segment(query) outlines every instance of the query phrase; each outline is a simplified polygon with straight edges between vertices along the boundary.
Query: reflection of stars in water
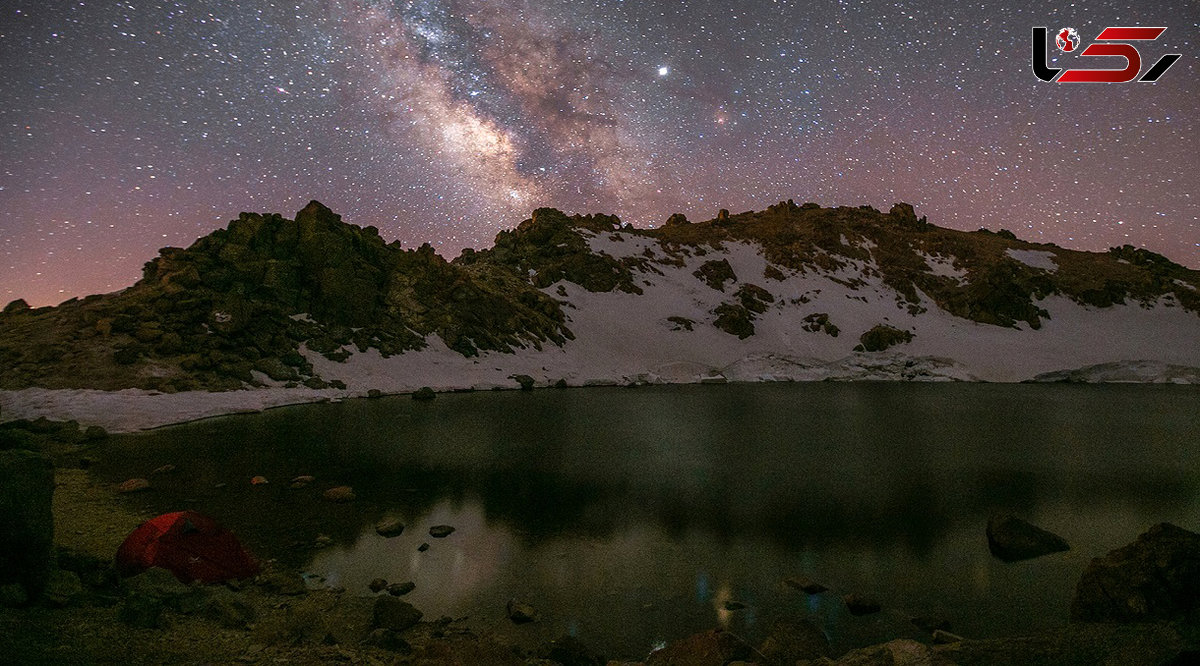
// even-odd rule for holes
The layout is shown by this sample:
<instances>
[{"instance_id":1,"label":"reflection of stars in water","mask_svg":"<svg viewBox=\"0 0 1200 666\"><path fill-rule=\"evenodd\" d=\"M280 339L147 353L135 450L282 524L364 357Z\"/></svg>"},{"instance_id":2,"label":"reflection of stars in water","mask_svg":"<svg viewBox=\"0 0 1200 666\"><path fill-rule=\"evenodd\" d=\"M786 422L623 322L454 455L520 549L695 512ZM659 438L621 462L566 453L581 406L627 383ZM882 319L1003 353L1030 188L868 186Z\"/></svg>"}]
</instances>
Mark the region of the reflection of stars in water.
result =
<instances>
[{"instance_id":1,"label":"reflection of stars in water","mask_svg":"<svg viewBox=\"0 0 1200 666\"><path fill-rule=\"evenodd\" d=\"M0 72L0 150L7 160L0 176L0 297L26 297L36 304L126 286L160 244L186 245L243 210L294 212L312 198L409 246L428 240L444 252L489 245L498 229L514 226L536 206L552 205L574 212L611 212L636 225L659 224L675 211L703 220L719 209L759 209L780 199L882 207L907 199L934 223L966 229L1006 227L1023 237L1091 250L1130 242L1200 266L1200 140L1195 132L1199 76L1179 65L1153 85L1041 86L1028 70L1028 26L1070 22L1065 11L1029 11L990 1L951 8L938 3L844 2L817 9L787 0L769 3L690 2L582 3L564 0L300 0L289 3L57 3L11 0L0 40L9 56ZM1200 36L1200 26L1172 21L1190 6L1171 0L1148 7L1111 5L1112 25L1133 16L1170 26L1162 39L1142 49L1145 60L1189 48ZM961 38L983 30L993 37L985 44Z\"/></svg>"}]
</instances>

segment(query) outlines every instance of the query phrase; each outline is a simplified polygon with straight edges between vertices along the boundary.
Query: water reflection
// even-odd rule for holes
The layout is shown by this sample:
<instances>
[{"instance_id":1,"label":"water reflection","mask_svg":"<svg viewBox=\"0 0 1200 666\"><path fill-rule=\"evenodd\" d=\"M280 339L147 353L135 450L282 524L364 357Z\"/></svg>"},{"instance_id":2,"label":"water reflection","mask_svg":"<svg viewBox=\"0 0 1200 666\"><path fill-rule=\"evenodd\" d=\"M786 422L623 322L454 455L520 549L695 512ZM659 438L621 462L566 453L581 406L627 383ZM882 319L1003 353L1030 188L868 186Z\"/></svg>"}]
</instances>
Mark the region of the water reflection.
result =
<instances>
[{"instance_id":1,"label":"water reflection","mask_svg":"<svg viewBox=\"0 0 1200 666\"><path fill-rule=\"evenodd\" d=\"M914 614L947 616L964 635L987 636L1062 622L1074 581L1090 557L1127 542L1155 521L1170 520L1196 528L1197 466L1187 439L1200 430L1200 393L1189 387L1097 387L992 385L800 384L601 389L448 395L426 404L398 398L290 408L175 427L115 442L101 471L118 480L171 462L179 468L171 482L134 501L160 512L193 505L228 523L253 547L358 592L375 576L418 585L409 598L428 615L471 616L476 624L529 643L571 632L614 655L639 656L657 641L720 625L754 637L775 618L806 616L821 622L839 647L916 633L906 620ZM1064 535L1074 551L1018 565L1002 565L988 556L982 533L989 512L1012 510ZM855 590L884 600L886 612L863 618L848 617L836 596ZM543 621L515 628L503 616L510 597L537 606ZM781 584L781 578L802 573L820 579L835 591L809 598ZM394 540L377 536L372 526L384 513L404 518L409 528ZM360 501L342 506L319 500L324 487L352 484ZM282 482L298 474L315 474L318 483L295 491ZM437 523L458 528L446 539L431 539L425 531ZM330 535L335 546L317 552L309 548L317 534ZM273 484L251 487L248 478L265 474ZM743 610L725 611L726 600L747 604Z\"/></svg>"}]
</instances>

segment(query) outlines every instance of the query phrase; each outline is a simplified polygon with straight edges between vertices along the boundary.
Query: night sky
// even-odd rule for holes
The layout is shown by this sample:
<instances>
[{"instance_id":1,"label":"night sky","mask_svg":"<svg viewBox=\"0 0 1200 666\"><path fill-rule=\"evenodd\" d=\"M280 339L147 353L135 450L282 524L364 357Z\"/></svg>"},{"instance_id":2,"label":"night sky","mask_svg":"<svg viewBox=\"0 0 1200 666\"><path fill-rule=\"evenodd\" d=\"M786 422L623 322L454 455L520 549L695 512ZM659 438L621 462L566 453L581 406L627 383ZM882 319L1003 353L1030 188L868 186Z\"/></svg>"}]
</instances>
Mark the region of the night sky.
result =
<instances>
[{"instance_id":1,"label":"night sky","mask_svg":"<svg viewBox=\"0 0 1200 666\"><path fill-rule=\"evenodd\" d=\"M0 14L0 302L22 296L35 306L128 286L162 245L186 246L245 211L293 213L315 197L355 224L378 226L383 236L412 246L429 240L448 258L467 246L481 247L541 206L616 214L638 226L658 225L676 211L696 221L790 199L833 205L912 203L935 224L967 230L1008 228L1023 238L1096 251L1127 242L1200 269L1200 77L1200 7L1193 0L1055 3L666 0L294 0L290 2L82 2L6 0ZM1168 26L1159 41L1139 44L1145 72L1163 53L1184 55L1157 83L1041 84L1030 70L1030 30L1035 25L1076 28L1085 46L1109 25ZM1120 58L1080 58L1049 47L1060 66L1121 68Z\"/></svg>"}]
</instances>

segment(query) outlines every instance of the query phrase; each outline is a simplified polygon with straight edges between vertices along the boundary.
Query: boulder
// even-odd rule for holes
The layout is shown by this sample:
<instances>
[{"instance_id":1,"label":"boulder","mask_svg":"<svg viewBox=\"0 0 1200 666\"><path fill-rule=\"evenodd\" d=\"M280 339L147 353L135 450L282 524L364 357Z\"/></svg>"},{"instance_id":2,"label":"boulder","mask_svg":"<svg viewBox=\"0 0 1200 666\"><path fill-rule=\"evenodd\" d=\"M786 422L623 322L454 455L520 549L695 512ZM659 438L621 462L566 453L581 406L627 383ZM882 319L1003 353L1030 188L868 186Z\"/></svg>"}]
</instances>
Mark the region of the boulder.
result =
<instances>
[{"instance_id":1,"label":"boulder","mask_svg":"<svg viewBox=\"0 0 1200 666\"><path fill-rule=\"evenodd\" d=\"M964 640L963 637L945 630L939 629L934 629L932 633L932 639L934 644L948 644L960 642Z\"/></svg>"},{"instance_id":2,"label":"boulder","mask_svg":"<svg viewBox=\"0 0 1200 666\"><path fill-rule=\"evenodd\" d=\"M532 390L534 387L535 381L532 376L522 374L521 374L511 376L519 385L521 390L528 391Z\"/></svg>"},{"instance_id":3,"label":"boulder","mask_svg":"<svg viewBox=\"0 0 1200 666\"><path fill-rule=\"evenodd\" d=\"M143 596L171 602L191 592L191 588L178 580L175 575L165 569L158 567L152 567L141 573L123 580L122 585L127 597Z\"/></svg>"},{"instance_id":4,"label":"boulder","mask_svg":"<svg viewBox=\"0 0 1200 666\"><path fill-rule=\"evenodd\" d=\"M120 493L132 493L146 490L150 488L150 483L147 479L141 478L131 478L119 484L116 490Z\"/></svg>"},{"instance_id":5,"label":"boulder","mask_svg":"<svg viewBox=\"0 0 1200 666\"><path fill-rule=\"evenodd\" d=\"M356 497L351 486L337 486L328 489L323 494L324 499L331 502L342 503L354 501Z\"/></svg>"},{"instance_id":6,"label":"boulder","mask_svg":"<svg viewBox=\"0 0 1200 666\"><path fill-rule=\"evenodd\" d=\"M802 591L807 594L812 595L824 592L829 589L825 586L816 582L809 578L804 576L798 576L785 579L784 583L795 589Z\"/></svg>"},{"instance_id":7,"label":"boulder","mask_svg":"<svg viewBox=\"0 0 1200 666\"><path fill-rule=\"evenodd\" d=\"M399 536L403 532L405 525L400 519L392 517L388 517L382 519L376 523L375 528L376 533L383 537L388 538Z\"/></svg>"},{"instance_id":8,"label":"boulder","mask_svg":"<svg viewBox=\"0 0 1200 666\"><path fill-rule=\"evenodd\" d=\"M854 593L843 596L843 600L848 610L852 615L859 616L871 614L881 611L881 604L873 598Z\"/></svg>"},{"instance_id":9,"label":"boulder","mask_svg":"<svg viewBox=\"0 0 1200 666\"><path fill-rule=\"evenodd\" d=\"M506 612L509 619L516 624L521 624L535 621L536 617L536 611L532 606L518 601L514 599L510 599L506 606Z\"/></svg>"},{"instance_id":10,"label":"boulder","mask_svg":"<svg viewBox=\"0 0 1200 666\"><path fill-rule=\"evenodd\" d=\"M411 394L412 399L422 401L432 400L437 397L432 388L426 386L419 389Z\"/></svg>"},{"instance_id":11,"label":"boulder","mask_svg":"<svg viewBox=\"0 0 1200 666\"><path fill-rule=\"evenodd\" d=\"M376 598L373 609L372 627L386 629L396 632L402 632L420 622L423 614L410 604L390 595L384 595Z\"/></svg>"},{"instance_id":12,"label":"boulder","mask_svg":"<svg viewBox=\"0 0 1200 666\"><path fill-rule=\"evenodd\" d=\"M53 465L48 457L35 452L14 449L0 451L0 545L0 585L15 584L21 586L25 600L37 599L45 586L51 570L54 524L51 506L54 483ZM10 600L20 596L13 593Z\"/></svg>"},{"instance_id":13,"label":"boulder","mask_svg":"<svg viewBox=\"0 0 1200 666\"><path fill-rule=\"evenodd\" d=\"M930 666L951 663L936 658L933 648L911 639L898 639L886 643L853 650L843 655L834 662L838 666ZM977 663L994 663L982 661Z\"/></svg>"},{"instance_id":14,"label":"boulder","mask_svg":"<svg viewBox=\"0 0 1200 666\"><path fill-rule=\"evenodd\" d=\"M245 601L242 596L226 588L220 587L214 587L209 589L201 610L201 615L225 628L232 629L245 629L257 619L254 608Z\"/></svg>"},{"instance_id":15,"label":"boulder","mask_svg":"<svg viewBox=\"0 0 1200 666\"><path fill-rule=\"evenodd\" d=\"M903 220L914 221L916 220L915 210L912 204L900 202L893 205L889 211L889 215L899 218Z\"/></svg>"},{"instance_id":16,"label":"boulder","mask_svg":"<svg viewBox=\"0 0 1200 666\"><path fill-rule=\"evenodd\" d=\"M271 592L282 595L294 596L304 594L308 591L306 583L301 575L293 571L276 570L261 574L256 581L257 585Z\"/></svg>"},{"instance_id":17,"label":"boulder","mask_svg":"<svg viewBox=\"0 0 1200 666\"><path fill-rule=\"evenodd\" d=\"M821 629L810 620L790 621L778 621L772 626L770 632L758 650L768 663L793 664L802 659L815 659L829 656L831 650L829 640Z\"/></svg>"},{"instance_id":18,"label":"boulder","mask_svg":"<svg viewBox=\"0 0 1200 666\"><path fill-rule=\"evenodd\" d=\"M1094 558L1078 582L1072 603L1071 620L1085 622L1138 622L1175 619L1200 608L1200 535L1168 523L1161 523L1152 527L1129 545L1112 551L1102 558Z\"/></svg>"},{"instance_id":19,"label":"boulder","mask_svg":"<svg viewBox=\"0 0 1200 666\"><path fill-rule=\"evenodd\" d=\"M672 643L660 650L653 652L646 661L646 666L723 666L729 662L749 659L753 652L751 647L732 633L720 630L709 630Z\"/></svg>"},{"instance_id":20,"label":"boulder","mask_svg":"<svg viewBox=\"0 0 1200 666\"><path fill-rule=\"evenodd\" d=\"M415 589L415 583L411 581L409 581L402 583L394 583L386 587L388 593L394 596L403 596L411 592Z\"/></svg>"},{"instance_id":21,"label":"boulder","mask_svg":"<svg viewBox=\"0 0 1200 666\"><path fill-rule=\"evenodd\" d=\"M84 590L80 577L75 572L58 569L51 571L41 596L42 603L49 607L60 608L68 606L77 597L83 594Z\"/></svg>"},{"instance_id":22,"label":"boulder","mask_svg":"<svg viewBox=\"0 0 1200 666\"><path fill-rule=\"evenodd\" d=\"M1035 526L1023 520L1007 514L995 514L989 519L986 531L990 553L1007 563L1039 557L1050 553L1070 550L1070 546L1059 536Z\"/></svg>"},{"instance_id":23,"label":"boulder","mask_svg":"<svg viewBox=\"0 0 1200 666\"><path fill-rule=\"evenodd\" d=\"M387 588L388 584L387 580L382 578L376 578L371 580L368 586L370 592L377 593Z\"/></svg>"},{"instance_id":24,"label":"boulder","mask_svg":"<svg viewBox=\"0 0 1200 666\"><path fill-rule=\"evenodd\" d=\"M569 635L565 635L541 647L537 651L538 656L555 664L559 664L563 666L604 666L607 662L600 656L595 654L581 641L577 638Z\"/></svg>"},{"instance_id":25,"label":"boulder","mask_svg":"<svg viewBox=\"0 0 1200 666\"><path fill-rule=\"evenodd\" d=\"M91 442L102 440L108 437L108 433L106 429L100 426L94 425L85 427L83 434L83 440Z\"/></svg>"},{"instance_id":26,"label":"boulder","mask_svg":"<svg viewBox=\"0 0 1200 666\"><path fill-rule=\"evenodd\" d=\"M397 632L388 629L380 628L372 630L364 642L367 645L377 647L381 649L407 654L412 651L411 645L397 634Z\"/></svg>"},{"instance_id":27,"label":"boulder","mask_svg":"<svg viewBox=\"0 0 1200 666\"><path fill-rule=\"evenodd\" d=\"M446 525L435 525L429 529L429 535L434 538L443 538L449 535L455 531L454 527Z\"/></svg>"}]
</instances>

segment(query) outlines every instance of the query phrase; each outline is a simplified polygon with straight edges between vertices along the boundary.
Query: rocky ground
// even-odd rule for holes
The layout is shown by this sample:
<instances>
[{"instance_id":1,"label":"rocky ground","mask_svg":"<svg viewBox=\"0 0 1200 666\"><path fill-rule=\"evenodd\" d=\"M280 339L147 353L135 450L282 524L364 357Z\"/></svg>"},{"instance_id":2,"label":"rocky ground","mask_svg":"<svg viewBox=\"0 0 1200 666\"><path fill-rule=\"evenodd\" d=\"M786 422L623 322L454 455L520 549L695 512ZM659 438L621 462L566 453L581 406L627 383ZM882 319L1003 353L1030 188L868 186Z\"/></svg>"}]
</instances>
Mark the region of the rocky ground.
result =
<instances>
[{"instance_id":1,"label":"rocky ground","mask_svg":"<svg viewBox=\"0 0 1200 666\"><path fill-rule=\"evenodd\" d=\"M108 484L100 484L89 472L79 443L104 438L104 432L80 430L74 425L42 422L0 426L0 502L5 503L0 536L15 546L0 557L0 661L8 663L223 664L227 663L356 664L583 664L720 665L737 663L849 665L894 664L1185 664L1200 658L1200 536L1169 524L1156 525L1131 544L1094 561L1079 583L1069 625L1035 635L993 640L965 640L931 623L927 642L904 639L834 655L820 628L801 618L777 623L762 644L751 645L731 633L715 630L680 639L638 661L611 661L568 637L529 650L513 646L494 636L474 632L466 619L429 618L397 596L363 597L337 590L308 590L299 575L269 560L255 579L223 585L185 585L161 568L122 580L114 572L111 558L126 534L149 516L138 515L124 505ZM1057 537L1013 517L997 516L988 527L989 545L1008 560L1035 557L1067 546ZM4 493L20 485L3 476L26 465L39 470L45 461L53 462L53 525L35 520L37 490L24 490L19 498ZM45 543L43 568L17 558L24 547L35 548L52 529L52 548ZM806 594L829 593L813 581L797 580L791 586ZM522 607L508 609L514 622L534 616L533 611ZM30 585L19 567L31 568L37 580ZM866 610L866 601L846 600Z\"/></svg>"}]
</instances>

